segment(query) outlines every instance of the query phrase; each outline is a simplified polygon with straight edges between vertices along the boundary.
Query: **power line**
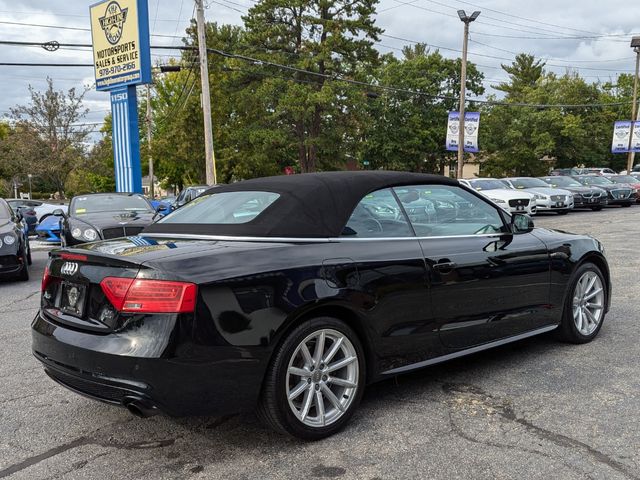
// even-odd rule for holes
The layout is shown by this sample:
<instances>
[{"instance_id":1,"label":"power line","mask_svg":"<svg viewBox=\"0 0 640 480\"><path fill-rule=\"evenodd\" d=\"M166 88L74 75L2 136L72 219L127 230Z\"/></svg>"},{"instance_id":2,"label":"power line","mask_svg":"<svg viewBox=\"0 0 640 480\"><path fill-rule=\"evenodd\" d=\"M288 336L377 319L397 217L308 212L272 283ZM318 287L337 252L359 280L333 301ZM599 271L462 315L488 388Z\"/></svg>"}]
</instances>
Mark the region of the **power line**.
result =
<instances>
[{"instance_id":1,"label":"power line","mask_svg":"<svg viewBox=\"0 0 640 480\"><path fill-rule=\"evenodd\" d=\"M341 77L337 75L315 72L292 66L255 58L240 54L236 54L217 49L208 48L207 53L219 55L223 57L245 61L257 66L267 66L293 72L321 78L326 80L346 83L389 92L406 94L441 100L449 100L456 101L457 97L442 95L436 95L418 91L386 85L372 83ZM468 101L491 106L520 107L545 108L596 108L626 105L632 102L620 102L585 104L545 104L513 103L469 98ZM187 51L194 51L195 47L152 46L152 48L163 49L173 49ZM26 66L90 66L94 65L70 64L22 64Z\"/></svg>"}]
</instances>

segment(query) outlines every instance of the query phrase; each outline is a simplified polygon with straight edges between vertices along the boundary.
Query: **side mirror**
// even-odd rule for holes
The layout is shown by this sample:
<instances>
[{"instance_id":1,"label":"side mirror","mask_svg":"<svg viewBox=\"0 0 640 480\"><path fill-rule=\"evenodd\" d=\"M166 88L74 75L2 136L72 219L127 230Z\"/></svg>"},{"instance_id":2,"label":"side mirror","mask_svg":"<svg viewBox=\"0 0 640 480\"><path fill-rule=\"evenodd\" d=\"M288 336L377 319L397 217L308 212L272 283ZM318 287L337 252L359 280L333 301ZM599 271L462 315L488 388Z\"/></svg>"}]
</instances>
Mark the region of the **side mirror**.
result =
<instances>
[{"instance_id":1,"label":"side mirror","mask_svg":"<svg viewBox=\"0 0 640 480\"><path fill-rule=\"evenodd\" d=\"M163 203L161 203L157 206L156 211L158 213L170 211L170 207L167 205Z\"/></svg>"},{"instance_id":2,"label":"side mirror","mask_svg":"<svg viewBox=\"0 0 640 480\"><path fill-rule=\"evenodd\" d=\"M512 232L515 234L523 233L527 233L531 232L534 228L534 224L533 220L529 215L517 213L512 215L511 226Z\"/></svg>"},{"instance_id":3,"label":"side mirror","mask_svg":"<svg viewBox=\"0 0 640 480\"><path fill-rule=\"evenodd\" d=\"M66 215L62 209L55 209L52 213L52 215L62 217L66 217Z\"/></svg>"}]
</instances>

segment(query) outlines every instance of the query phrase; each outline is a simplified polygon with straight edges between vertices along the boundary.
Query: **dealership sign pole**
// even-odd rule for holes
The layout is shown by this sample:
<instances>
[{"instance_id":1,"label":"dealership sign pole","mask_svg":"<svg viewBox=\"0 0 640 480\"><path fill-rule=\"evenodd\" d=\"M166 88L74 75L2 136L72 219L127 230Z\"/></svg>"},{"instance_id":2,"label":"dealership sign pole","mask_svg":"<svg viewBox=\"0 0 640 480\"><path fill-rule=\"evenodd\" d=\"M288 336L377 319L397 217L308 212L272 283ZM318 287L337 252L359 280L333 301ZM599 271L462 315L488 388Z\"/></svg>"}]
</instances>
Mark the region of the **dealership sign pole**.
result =
<instances>
[{"instance_id":1,"label":"dealership sign pole","mask_svg":"<svg viewBox=\"0 0 640 480\"><path fill-rule=\"evenodd\" d=\"M151 83L151 63L149 33L148 6L147 0L106 0L90 6L91 27L96 86L97 91L109 91L111 95L114 165L117 192L142 193L142 180L140 160L140 145L138 123L136 85Z\"/></svg>"}]
</instances>

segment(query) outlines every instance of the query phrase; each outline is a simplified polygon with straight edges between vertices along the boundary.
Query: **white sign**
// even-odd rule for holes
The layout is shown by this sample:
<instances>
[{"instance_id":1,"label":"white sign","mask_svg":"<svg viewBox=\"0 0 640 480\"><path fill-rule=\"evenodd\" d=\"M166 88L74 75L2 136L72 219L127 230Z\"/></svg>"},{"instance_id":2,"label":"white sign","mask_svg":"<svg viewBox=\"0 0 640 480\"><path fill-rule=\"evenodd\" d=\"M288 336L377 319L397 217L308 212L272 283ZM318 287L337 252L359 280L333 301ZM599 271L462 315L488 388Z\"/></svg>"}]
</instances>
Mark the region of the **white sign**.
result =
<instances>
[{"instance_id":1,"label":"white sign","mask_svg":"<svg viewBox=\"0 0 640 480\"><path fill-rule=\"evenodd\" d=\"M479 124L480 116L479 112L465 112L465 119L464 151L477 153L479 151L478 142ZM458 112L450 112L448 118L446 144L446 149L449 151L458 151L459 127L459 121L460 117Z\"/></svg>"},{"instance_id":2,"label":"white sign","mask_svg":"<svg viewBox=\"0 0 640 480\"><path fill-rule=\"evenodd\" d=\"M624 153L629 152L629 146L631 138L631 121L616 121L614 125L614 129L612 145L612 153Z\"/></svg>"},{"instance_id":3,"label":"white sign","mask_svg":"<svg viewBox=\"0 0 640 480\"><path fill-rule=\"evenodd\" d=\"M635 123L634 121L633 134L631 140L630 150L636 152L640 152L640 121L636 121Z\"/></svg>"}]
</instances>

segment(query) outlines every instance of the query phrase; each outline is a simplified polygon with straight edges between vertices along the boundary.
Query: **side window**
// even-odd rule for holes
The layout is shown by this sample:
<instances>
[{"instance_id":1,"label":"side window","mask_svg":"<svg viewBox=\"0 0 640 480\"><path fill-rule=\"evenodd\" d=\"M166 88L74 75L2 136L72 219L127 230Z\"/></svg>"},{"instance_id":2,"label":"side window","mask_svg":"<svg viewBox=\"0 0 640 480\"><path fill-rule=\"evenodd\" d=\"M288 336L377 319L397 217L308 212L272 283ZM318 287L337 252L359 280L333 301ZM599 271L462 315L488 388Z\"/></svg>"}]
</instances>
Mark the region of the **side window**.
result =
<instances>
[{"instance_id":1,"label":"side window","mask_svg":"<svg viewBox=\"0 0 640 480\"><path fill-rule=\"evenodd\" d=\"M343 237L368 238L413 237L414 235L391 189L384 189L369 194L362 199L356 207L343 231Z\"/></svg>"},{"instance_id":2,"label":"side window","mask_svg":"<svg viewBox=\"0 0 640 480\"><path fill-rule=\"evenodd\" d=\"M460 236L501 233L507 231L502 218L497 208L459 187L452 186L436 185L424 186L396 187L394 190L398 196L409 218L417 236Z\"/></svg>"},{"instance_id":3,"label":"side window","mask_svg":"<svg viewBox=\"0 0 640 480\"><path fill-rule=\"evenodd\" d=\"M183 203L185 195L186 190L182 190L176 200L176 203L181 204Z\"/></svg>"}]
</instances>

